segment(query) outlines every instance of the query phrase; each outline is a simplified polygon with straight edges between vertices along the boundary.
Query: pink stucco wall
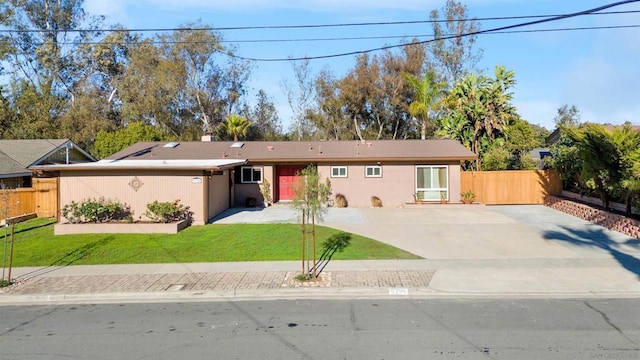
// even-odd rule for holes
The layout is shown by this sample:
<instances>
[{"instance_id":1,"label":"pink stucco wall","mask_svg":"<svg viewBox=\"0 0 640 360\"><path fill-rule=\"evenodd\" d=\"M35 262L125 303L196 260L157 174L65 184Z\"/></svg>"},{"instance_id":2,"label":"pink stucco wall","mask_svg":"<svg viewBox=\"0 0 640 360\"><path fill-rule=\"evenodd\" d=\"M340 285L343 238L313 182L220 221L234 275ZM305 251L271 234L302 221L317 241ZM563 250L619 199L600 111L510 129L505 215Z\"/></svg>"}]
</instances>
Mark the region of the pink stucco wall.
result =
<instances>
[{"instance_id":1,"label":"pink stucco wall","mask_svg":"<svg viewBox=\"0 0 640 360\"><path fill-rule=\"evenodd\" d=\"M365 177L365 166L377 164L343 164L337 163L329 165L319 165L318 170L321 176L325 178L330 176L332 166L347 166L348 178L330 178L332 187L332 199L338 192L346 196L349 206L360 207L371 207L371 196L378 196L385 207L398 207L405 203L410 203L414 201L413 195L416 185L416 165L447 165L449 170L448 182L449 194L449 202L454 203L460 202L460 163L435 163L410 165L397 163L382 164L382 178Z\"/></svg>"},{"instance_id":2,"label":"pink stucco wall","mask_svg":"<svg viewBox=\"0 0 640 360\"><path fill-rule=\"evenodd\" d=\"M234 199L233 206L244 206L247 198L250 197L257 199L257 206L262 206L263 201L263 197L261 193L261 184L244 184L239 181L234 181ZM274 200L274 181L274 165L254 165L254 167L262 168L263 174L263 180L265 179L269 181L271 190L271 196ZM235 171L239 171L239 169Z\"/></svg>"}]
</instances>

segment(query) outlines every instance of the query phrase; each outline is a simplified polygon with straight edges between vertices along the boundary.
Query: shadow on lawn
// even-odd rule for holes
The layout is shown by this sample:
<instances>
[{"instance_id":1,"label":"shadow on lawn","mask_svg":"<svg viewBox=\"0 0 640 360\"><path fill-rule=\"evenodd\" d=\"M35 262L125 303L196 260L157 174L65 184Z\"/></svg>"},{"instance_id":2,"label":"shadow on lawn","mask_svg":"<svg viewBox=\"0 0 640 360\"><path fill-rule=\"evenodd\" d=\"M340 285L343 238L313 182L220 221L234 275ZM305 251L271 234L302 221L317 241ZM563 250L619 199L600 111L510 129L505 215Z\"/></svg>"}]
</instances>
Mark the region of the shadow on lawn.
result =
<instances>
[{"instance_id":1,"label":"shadow on lawn","mask_svg":"<svg viewBox=\"0 0 640 360\"><path fill-rule=\"evenodd\" d=\"M634 274L640 279L640 259L616 249L621 245L627 245L636 248L640 248L640 240L631 238L621 243L615 241L601 228L597 228L585 230L579 230L564 226L562 227L567 232L551 231L546 231L543 236L549 240L555 240L567 242L578 246L599 248L609 253L627 270Z\"/></svg>"},{"instance_id":2,"label":"shadow on lawn","mask_svg":"<svg viewBox=\"0 0 640 360\"><path fill-rule=\"evenodd\" d=\"M55 222L55 221L51 222L50 222L38 225L28 226L25 227L18 230L15 230L14 233L16 235L25 232L33 230L40 228L51 226L56 223Z\"/></svg>"},{"instance_id":3,"label":"shadow on lawn","mask_svg":"<svg viewBox=\"0 0 640 360\"><path fill-rule=\"evenodd\" d=\"M60 258L54 261L49 265L45 267L26 273L16 278L15 280L23 280L41 275L52 272L73 264L83 259L92 253L96 249L106 245L115 239L113 235L108 237L86 244L66 254Z\"/></svg>"}]
</instances>

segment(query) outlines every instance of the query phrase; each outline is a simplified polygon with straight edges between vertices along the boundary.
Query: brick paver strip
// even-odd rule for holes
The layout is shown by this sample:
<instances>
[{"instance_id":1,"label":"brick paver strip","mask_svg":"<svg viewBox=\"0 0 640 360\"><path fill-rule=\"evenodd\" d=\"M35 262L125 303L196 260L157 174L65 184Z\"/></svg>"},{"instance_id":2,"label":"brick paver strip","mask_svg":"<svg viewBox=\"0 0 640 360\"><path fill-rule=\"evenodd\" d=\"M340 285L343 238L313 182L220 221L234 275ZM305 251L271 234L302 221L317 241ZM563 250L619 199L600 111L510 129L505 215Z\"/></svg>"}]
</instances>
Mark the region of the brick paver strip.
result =
<instances>
[{"instance_id":1,"label":"brick paver strip","mask_svg":"<svg viewBox=\"0 0 640 360\"><path fill-rule=\"evenodd\" d=\"M245 272L170 274L97 275L91 276L71 276L34 278L4 289L2 293L11 294L60 294L158 292L166 291L174 285L183 285L181 291L190 290L196 291L215 290L254 289L270 289L283 288L283 284L288 273L284 271L272 271L270 272ZM435 273L435 270L406 270L398 271L376 270L364 271L336 271L324 274L331 277L329 287L399 287L410 288L427 287Z\"/></svg>"},{"instance_id":2,"label":"brick paver strip","mask_svg":"<svg viewBox=\"0 0 640 360\"><path fill-rule=\"evenodd\" d=\"M208 290L216 288L215 287L220 281L223 277L224 273L206 273L195 284L189 284L189 288L196 291L201 291Z\"/></svg>"},{"instance_id":3,"label":"brick paver strip","mask_svg":"<svg viewBox=\"0 0 640 360\"><path fill-rule=\"evenodd\" d=\"M265 272L261 282L258 285L257 289L270 289L281 288L283 283L285 280L287 273L285 270L280 272Z\"/></svg>"}]
</instances>

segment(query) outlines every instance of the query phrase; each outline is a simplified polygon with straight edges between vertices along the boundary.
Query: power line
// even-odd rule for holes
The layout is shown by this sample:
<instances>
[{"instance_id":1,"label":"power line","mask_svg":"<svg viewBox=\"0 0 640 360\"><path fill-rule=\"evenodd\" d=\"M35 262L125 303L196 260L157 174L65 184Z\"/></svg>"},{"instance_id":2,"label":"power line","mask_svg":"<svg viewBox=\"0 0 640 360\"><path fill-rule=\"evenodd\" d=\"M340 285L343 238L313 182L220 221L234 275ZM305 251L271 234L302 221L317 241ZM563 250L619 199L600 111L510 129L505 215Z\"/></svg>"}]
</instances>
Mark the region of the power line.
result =
<instances>
[{"instance_id":1,"label":"power line","mask_svg":"<svg viewBox=\"0 0 640 360\"><path fill-rule=\"evenodd\" d=\"M302 61L324 59L341 57L357 55L403 47L410 45L416 45L451 39L478 35L508 30L523 27L562 20L570 18L593 14L610 8L633 3L640 2L640 0L626 0L607 4L602 6L578 12L556 16L548 18L521 23L512 25L504 26L457 35L444 36L440 38L416 42L409 44L390 45L371 49L334 54L326 55L301 57L279 58L257 58L245 57L227 53L225 55L242 60L261 62L274 62L297 61Z\"/></svg>"},{"instance_id":2,"label":"power line","mask_svg":"<svg viewBox=\"0 0 640 360\"><path fill-rule=\"evenodd\" d=\"M335 41L372 40L407 39L433 37L435 34L416 34L412 35L367 36L357 37L342 37L320 38L277 39L259 39L237 40L221 40L220 43L267 43L290 42L312 42ZM640 28L640 24L633 24L631 25L619 25L601 26L579 27L554 28L544 29L495 31L478 35L491 35L508 34L531 33L557 32L570 31L603 30ZM128 45L136 44L136 42L126 42L58 42L59 45L119 45L123 44ZM143 43L156 45L167 44L208 44L211 42L201 41L146 41ZM443 36L456 36L452 34L446 34ZM45 43L35 43L35 45L42 45Z\"/></svg>"},{"instance_id":3,"label":"power line","mask_svg":"<svg viewBox=\"0 0 640 360\"><path fill-rule=\"evenodd\" d=\"M371 40L401 39L433 37L435 34L420 34L416 35L400 35L378 36L348 37L314 38L284 39L260 39L238 40L222 40L221 43L267 43L290 42L312 42L335 41ZM556 32L569 31L592 30L617 29L640 28L640 24L635 24L633 25L620 25L602 26L580 27L556 28L546 29L524 30L498 31L482 34L479 35L507 34L527 33L546 32ZM443 36L455 36L451 34L446 34Z\"/></svg>"},{"instance_id":4,"label":"power line","mask_svg":"<svg viewBox=\"0 0 640 360\"><path fill-rule=\"evenodd\" d=\"M437 19L435 20L416 20L404 21L382 22L370 22L348 23L324 24L285 25L249 26L227 27L198 27L194 28L188 27L162 28L134 28L130 29L120 28L98 29L64 29L59 31L72 33L75 32L82 33L101 32L159 32L182 31L219 31L252 30L289 29L324 28L341 27L376 26L403 25L438 23L445 23L451 21L446 19ZM544 18L557 18L572 14L548 14L546 15L531 15L492 17L454 19L453 22L472 21L487 21L514 20ZM0 33L44 33L49 32L52 30L34 29L0 29ZM595 12L582 15L610 15L640 13L640 10L629 10L625 11Z\"/></svg>"}]
</instances>

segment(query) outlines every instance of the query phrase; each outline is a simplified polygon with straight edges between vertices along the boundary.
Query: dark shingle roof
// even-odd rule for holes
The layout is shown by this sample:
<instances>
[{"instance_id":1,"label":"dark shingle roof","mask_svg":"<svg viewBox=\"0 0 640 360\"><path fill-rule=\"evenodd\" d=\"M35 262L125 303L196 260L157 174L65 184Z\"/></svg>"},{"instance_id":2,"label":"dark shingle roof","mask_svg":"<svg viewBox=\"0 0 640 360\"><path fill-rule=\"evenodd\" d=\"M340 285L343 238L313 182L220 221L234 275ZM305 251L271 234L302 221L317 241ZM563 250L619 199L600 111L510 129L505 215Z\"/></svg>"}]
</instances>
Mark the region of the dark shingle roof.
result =
<instances>
[{"instance_id":1,"label":"dark shingle roof","mask_svg":"<svg viewBox=\"0 0 640 360\"><path fill-rule=\"evenodd\" d=\"M31 139L27 140L0 140L0 151L8 156L20 164L22 164L24 169L64 144L70 140L64 139Z\"/></svg>"},{"instance_id":2,"label":"dark shingle roof","mask_svg":"<svg viewBox=\"0 0 640 360\"><path fill-rule=\"evenodd\" d=\"M32 173L27 169L33 165L37 165L51 160L56 161L55 158L60 157L58 150L65 147L67 144L71 144L74 161L95 161L95 159L67 139L30 139L26 140L0 140L0 175L16 174L16 176L23 176Z\"/></svg>"},{"instance_id":3,"label":"dark shingle roof","mask_svg":"<svg viewBox=\"0 0 640 360\"><path fill-rule=\"evenodd\" d=\"M233 142L180 142L176 147L163 147L167 143L157 142L140 142L107 158L111 160L120 159L156 159L160 160L181 159L222 159L226 158L241 159L248 159L251 163L270 162L303 162L356 161L417 161L474 160L477 156L458 142L454 140L380 140L363 142L355 141L299 141L279 142L257 141L240 142L242 147L232 147Z\"/></svg>"},{"instance_id":4,"label":"dark shingle roof","mask_svg":"<svg viewBox=\"0 0 640 360\"><path fill-rule=\"evenodd\" d=\"M0 152L0 177L13 177L22 176L31 173L25 169L25 167L20 164L4 153Z\"/></svg>"}]
</instances>

